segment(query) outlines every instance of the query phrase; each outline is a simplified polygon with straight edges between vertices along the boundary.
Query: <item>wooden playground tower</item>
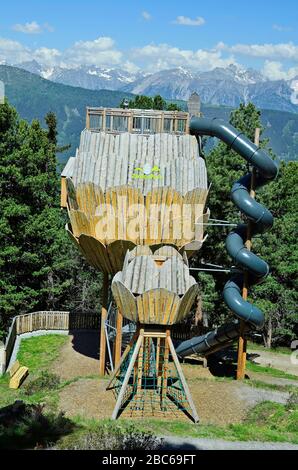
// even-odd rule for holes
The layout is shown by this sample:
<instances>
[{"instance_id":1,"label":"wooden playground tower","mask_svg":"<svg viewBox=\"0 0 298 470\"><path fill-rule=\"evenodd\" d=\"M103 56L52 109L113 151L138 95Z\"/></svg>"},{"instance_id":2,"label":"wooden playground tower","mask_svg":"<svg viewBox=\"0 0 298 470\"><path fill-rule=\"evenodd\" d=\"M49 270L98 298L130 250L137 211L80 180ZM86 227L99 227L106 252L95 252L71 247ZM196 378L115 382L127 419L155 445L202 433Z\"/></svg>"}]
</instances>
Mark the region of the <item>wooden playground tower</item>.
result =
<instances>
[{"instance_id":1,"label":"wooden playground tower","mask_svg":"<svg viewBox=\"0 0 298 470\"><path fill-rule=\"evenodd\" d=\"M209 190L205 163L198 153L197 139L189 134L190 114L185 112L105 108L87 108L86 129L82 132L80 145L75 157L70 158L62 174L61 183L61 206L67 208L70 222L66 227L68 234L90 265L103 273L100 343L100 375L106 372L106 353L107 339L105 329L108 311L108 293L111 286L117 307L116 334L113 351L115 368L108 387L114 389L117 398L113 418L128 409L127 404L131 403L130 410L133 416L148 413L147 403L151 403L150 414L183 411L196 422L198 417L171 338L171 327L188 315L198 292L198 286L189 274L188 260L198 252L204 241L204 227L208 224L209 212L204 210ZM135 335L121 357L123 317L136 323ZM238 378L242 378L245 367L245 340L242 334L239 345ZM132 216L126 208L138 204L138 211L132 215L139 230L130 234L128 229ZM194 115L199 114L197 94L189 107ZM147 218L144 214L152 204L162 209ZM107 206L105 216L108 221L103 225L100 209ZM177 219L182 235L176 234ZM186 225L191 228L191 234L185 235Z\"/></svg>"}]
</instances>

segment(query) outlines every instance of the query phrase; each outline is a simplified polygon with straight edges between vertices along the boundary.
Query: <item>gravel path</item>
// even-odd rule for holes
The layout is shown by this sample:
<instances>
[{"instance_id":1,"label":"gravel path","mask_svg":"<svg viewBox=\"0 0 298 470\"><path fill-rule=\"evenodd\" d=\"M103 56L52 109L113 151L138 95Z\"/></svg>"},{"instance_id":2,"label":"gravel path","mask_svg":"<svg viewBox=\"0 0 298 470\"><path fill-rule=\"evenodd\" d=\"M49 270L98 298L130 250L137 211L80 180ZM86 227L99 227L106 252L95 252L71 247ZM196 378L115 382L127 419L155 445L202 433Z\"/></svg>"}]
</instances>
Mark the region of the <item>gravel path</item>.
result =
<instances>
[{"instance_id":1,"label":"gravel path","mask_svg":"<svg viewBox=\"0 0 298 470\"><path fill-rule=\"evenodd\" d=\"M240 398L246 402L247 402L247 407L250 408L261 402L266 401L272 401L277 403L286 404L287 400L289 397L289 392L284 392L272 390L258 388L254 388L248 385L240 384L238 391Z\"/></svg>"},{"instance_id":2,"label":"gravel path","mask_svg":"<svg viewBox=\"0 0 298 470\"><path fill-rule=\"evenodd\" d=\"M263 366L272 367L283 371L290 374L298 376L298 365L291 362L291 355L283 354L278 354L270 351L254 350L249 350L249 353L256 354L259 356L254 359L254 362Z\"/></svg>"},{"instance_id":3,"label":"gravel path","mask_svg":"<svg viewBox=\"0 0 298 470\"><path fill-rule=\"evenodd\" d=\"M265 374L257 373L250 371L249 370L249 375L250 379L256 380L262 382L274 385L287 386L291 386L298 387L298 380L293 380L289 379L270 376L269 374Z\"/></svg>"},{"instance_id":4,"label":"gravel path","mask_svg":"<svg viewBox=\"0 0 298 470\"><path fill-rule=\"evenodd\" d=\"M232 442L219 439L195 438L184 438L169 436L162 436L165 440L163 447L166 450L200 450L291 450L298 451L298 445L289 443L275 442L267 442L249 441L245 442L241 441L236 441Z\"/></svg>"}]
</instances>

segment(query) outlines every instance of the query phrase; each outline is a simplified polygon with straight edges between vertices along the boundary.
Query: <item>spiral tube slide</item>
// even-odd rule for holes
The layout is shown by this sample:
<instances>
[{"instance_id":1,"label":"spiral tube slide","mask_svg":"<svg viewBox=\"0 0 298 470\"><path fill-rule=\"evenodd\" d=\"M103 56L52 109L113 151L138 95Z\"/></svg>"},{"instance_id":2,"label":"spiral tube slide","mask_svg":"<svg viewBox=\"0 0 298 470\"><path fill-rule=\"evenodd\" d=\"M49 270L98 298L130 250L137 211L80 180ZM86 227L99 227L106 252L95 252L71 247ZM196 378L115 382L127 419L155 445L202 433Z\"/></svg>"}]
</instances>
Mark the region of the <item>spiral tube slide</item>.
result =
<instances>
[{"instance_id":1,"label":"spiral tube slide","mask_svg":"<svg viewBox=\"0 0 298 470\"><path fill-rule=\"evenodd\" d=\"M257 170L255 181L255 189L259 188L272 180L277 176L278 168L275 162L261 149L254 144L242 133L230 125L219 119L193 118L190 123L190 134L197 136L205 135L218 138L241 156ZM240 224L228 236L226 242L226 249L236 265L243 271L248 272L248 281L250 286L259 282L269 274L269 267L267 263L245 247L247 228L246 224ZM248 173L234 184L231 191L231 199L241 212L251 221L252 231L252 236L270 229L273 224L273 216L269 211L250 196L250 192L252 173ZM226 284L223 293L225 302L239 320L243 320L247 325L247 330L263 328L264 322L264 315L258 308L242 298L243 274L232 277ZM181 357L194 353L210 353L214 349L226 346L229 342L237 338L239 334L239 321L225 325L220 328L203 335L181 343L176 349L177 354Z\"/></svg>"}]
</instances>

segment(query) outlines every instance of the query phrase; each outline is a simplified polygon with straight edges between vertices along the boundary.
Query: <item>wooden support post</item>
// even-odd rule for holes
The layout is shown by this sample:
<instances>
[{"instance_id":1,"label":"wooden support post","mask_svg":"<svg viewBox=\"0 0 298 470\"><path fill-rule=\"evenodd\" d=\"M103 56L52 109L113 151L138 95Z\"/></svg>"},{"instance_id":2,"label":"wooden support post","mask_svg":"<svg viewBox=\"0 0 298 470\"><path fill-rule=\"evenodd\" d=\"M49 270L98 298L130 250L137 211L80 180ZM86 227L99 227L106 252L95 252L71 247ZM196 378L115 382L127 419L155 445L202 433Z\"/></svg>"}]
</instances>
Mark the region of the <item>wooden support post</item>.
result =
<instances>
[{"instance_id":1,"label":"wooden support post","mask_svg":"<svg viewBox=\"0 0 298 470\"><path fill-rule=\"evenodd\" d=\"M180 364L173 344L170 336L171 335L167 336L166 341L168 343L171 354L177 370L182 385L184 389L185 394L189 404L192 412L192 416L195 423L199 422L199 418L193 401L192 398L188 385L186 381Z\"/></svg>"},{"instance_id":2,"label":"wooden support post","mask_svg":"<svg viewBox=\"0 0 298 470\"><path fill-rule=\"evenodd\" d=\"M246 357L247 341L245 337L245 328L246 326L244 321L240 321L240 326L238 346L238 352L237 371L236 376L237 380L243 380L245 377L246 361ZM252 225L249 220L247 227L247 234L245 246L250 251L252 247ZM242 296L244 300L247 300L248 294L248 274L246 271L244 274L244 278ZM250 194L251 198L255 198L255 184L256 172L254 168L253 168L252 172ZM259 147L260 135L260 129L256 127L255 134L255 145Z\"/></svg>"},{"instance_id":3,"label":"wooden support post","mask_svg":"<svg viewBox=\"0 0 298 470\"><path fill-rule=\"evenodd\" d=\"M60 203L60 207L62 208L66 208L67 206L67 192L66 179L65 177L61 177L61 188Z\"/></svg>"},{"instance_id":4,"label":"wooden support post","mask_svg":"<svg viewBox=\"0 0 298 470\"><path fill-rule=\"evenodd\" d=\"M102 296L102 303L101 318L100 341L100 375L104 375L105 371L106 344L105 327L105 322L107 318L107 309L108 297L109 281L109 277L108 273L104 273L103 275Z\"/></svg>"},{"instance_id":5,"label":"wooden support post","mask_svg":"<svg viewBox=\"0 0 298 470\"><path fill-rule=\"evenodd\" d=\"M111 378L106 388L106 390L110 389L113 381L116 377L121 367L121 366L128 355L130 351L133 346L139 335L139 331L138 328L130 342L127 346L119 362L116 366L114 370Z\"/></svg>"},{"instance_id":6,"label":"wooden support post","mask_svg":"<svg viewBox=\"0 0 298 470\"><path fill-rule=\"evenodd\" d=\"M140 346L139 351L137 365L137 388L136 392L139 399L141 399L142 383L143 378L144 358L144 344L147 339L148 338L143 338L143 340ZM144 334L144 330L142 328L141 330L142 334Z\"/></svg>"},{"instance_id":7,"label":"wooden support post","mask_svg":"<svg viewBox=\"0 0 298 470\"><path fill-rule=\"evenodd\" d=\"M90 116L88 106L86 109L86 129L90 129Z\"/></svg>"},{"instance_id":8,"label":"wooden support post","mask_svg":"<svg viewBox=\"0 0 298 470\"><path fill-rule=\"evenodd\" d=\"M126 388L128 384L131 373L139 352L141 346L142 346L144 338L144 329L143 331L141 328L139 337L136 344L135 349L133 353L123 381L117 400L111 419L113 420L117 419L118 414L121 407L122 402L125 392Z\"/></svg>"},{"instance_id":9,"label":"wooden support post","mask_svg":"<svg viewBox=\"0 0 298 470\"><path fill-rule=\"evenodd\" d=\"M116 336L115 340L114 357L114 367L116 367L119 362L121 357L122 339L122 335L123 317L120 310L118 309L117 313L116 324Z\"/></svg>"},{"instance_id":10,"label":"wooden support post","mask_svg":"<svg viewBox=\"0 0 298 470\"><path fill-rule=\"evenodd\" d=\"M167 394L168 371L169 353L169 344L168 339L170 336L170 331L168 328L166 331L166 337L164 340L164 344L163 365L163 371L161 383L161 409L165 411L165 405Z\"/></svg>"}]
</instances>

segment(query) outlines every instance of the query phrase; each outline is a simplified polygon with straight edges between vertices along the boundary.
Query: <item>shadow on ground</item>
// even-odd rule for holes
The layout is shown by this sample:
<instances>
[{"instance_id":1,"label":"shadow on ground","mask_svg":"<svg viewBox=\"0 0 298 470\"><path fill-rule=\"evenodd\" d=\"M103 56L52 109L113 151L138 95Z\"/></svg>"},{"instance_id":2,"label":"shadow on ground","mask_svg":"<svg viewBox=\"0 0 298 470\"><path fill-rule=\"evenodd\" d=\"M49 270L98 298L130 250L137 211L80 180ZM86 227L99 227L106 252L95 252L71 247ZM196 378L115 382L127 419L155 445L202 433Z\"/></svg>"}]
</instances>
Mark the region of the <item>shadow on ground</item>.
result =
<instances>
[{"instance_id":1,"label":"shadow on ground","mask_svg":"<svg viewBox=\"0 0 298 470\"><path fill-rule=\"evenodd\" d=\"M237 367L237 350L233 348L228 348L213 354L208 357L208 367L211 374L217 377L236 377ZM247 360L251 360L255 358L257 354L247 354ZM247 374L244 378L250 378Z\"/></svg>"},{"instance_id":2,"label":"shadow on ground","mask_svg":"<svg viewBox=\"0 0 298 470\"><path fill-rule=\"evenodd\" d=\"M77 426L61 412L57 414L44 413L44 406L40 404L27 404L22 401L15 401L14 403L0 409L0 449L23 449L44 448L56 442L63 436L71 433Z\"/></svg>"},{"instance_id":3,"label":"shadow on ground","mask_svg":"<svg viewBox=\"0 0 298 470\"><path fill-rule=\"evenodd\" d=\"M73 336L72 341L72 345L74 350L83 355L95 359L99 360L100 336L98 331L88 330L72 330L69 334Z\"/></svg>"}]
</instances>

